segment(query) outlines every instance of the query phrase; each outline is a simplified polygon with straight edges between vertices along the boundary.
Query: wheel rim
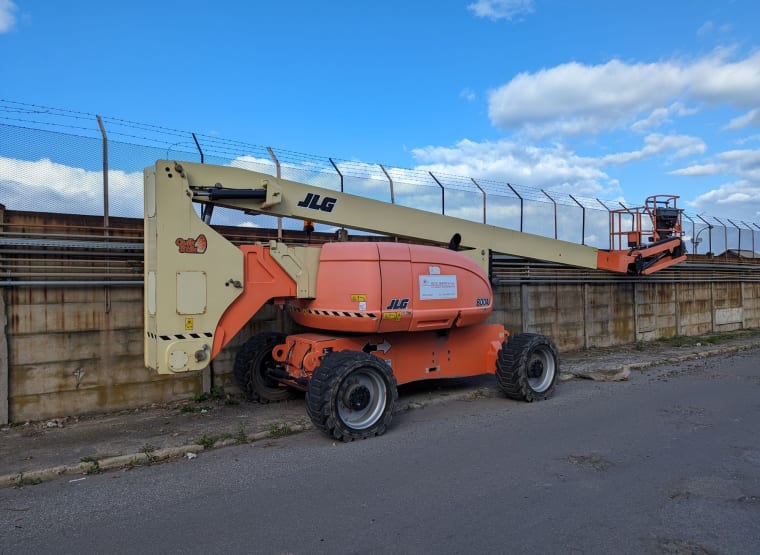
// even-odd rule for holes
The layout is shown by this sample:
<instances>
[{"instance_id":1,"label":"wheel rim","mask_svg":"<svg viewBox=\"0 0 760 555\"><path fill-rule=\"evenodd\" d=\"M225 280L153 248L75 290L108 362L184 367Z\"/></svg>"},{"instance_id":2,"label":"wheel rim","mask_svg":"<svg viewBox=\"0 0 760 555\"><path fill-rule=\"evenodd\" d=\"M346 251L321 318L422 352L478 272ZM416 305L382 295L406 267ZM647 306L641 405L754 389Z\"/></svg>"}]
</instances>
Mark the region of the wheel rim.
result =
<instances>
[{"instance_id":1,"label":"wheel rim","mask_svg":"<svg viewBox=\"0 0 760 555\"><path fill-rule=\"evenodd\" d=\"M369 428L379 420L384 411L387 397L385 383L378 373L370 369L361 368L354 371L346 377L340 387L338 394L337 412L343 423L352 428L359 430Z\"/></svg>"},{"instance_id":2,"label":"wheel rim","mask_svg":"<svg viewBox=\"0 0 760 555\"><path fill-rule=\"evenodd\" d=\"M540 347L533 350L527 362L527 370L528 382L531 388L538 393L542 393L549 389L553 383L556 371L556 364L553 354L549 348L545 347Z\"/></svg>"}]
</instances>

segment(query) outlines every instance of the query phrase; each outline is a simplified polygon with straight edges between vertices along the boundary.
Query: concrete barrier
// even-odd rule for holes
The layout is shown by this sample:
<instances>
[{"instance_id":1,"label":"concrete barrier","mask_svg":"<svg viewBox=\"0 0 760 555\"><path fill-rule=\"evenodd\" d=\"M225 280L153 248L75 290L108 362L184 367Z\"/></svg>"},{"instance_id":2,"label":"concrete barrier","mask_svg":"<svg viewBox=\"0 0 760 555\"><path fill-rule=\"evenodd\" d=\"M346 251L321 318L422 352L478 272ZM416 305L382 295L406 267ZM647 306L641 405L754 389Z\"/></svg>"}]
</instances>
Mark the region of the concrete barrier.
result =
<instances>
[{"instance_id":1,"label":"concrete barrier","mask_svg":"<svg viewBox=\"0 0 760 555\"><path fill-rule=\"evenodd\" d=\"M230 391L236 388L231 372L236 351L247 336L264 330L290 331L290 324L279 309L268 304L229 345L206 372L162 377L143 367L143 294L140 285L20 285L0 289L0 423L45 419L127 409L187 399L214 386ZM549 279L500 285L494 287L494 311L489 321L505 324L512 332L530 331L551 336L562 350L612 346L681 335L694 335L760 327L760 283L757 279L757 266L750 266L744 280L725 281L719 277L705 280L628 280L567 283L563 269L557 268L555 284ZM142 221L136 219L131 225L137 230Z\"/></svg>"}]
</instances>

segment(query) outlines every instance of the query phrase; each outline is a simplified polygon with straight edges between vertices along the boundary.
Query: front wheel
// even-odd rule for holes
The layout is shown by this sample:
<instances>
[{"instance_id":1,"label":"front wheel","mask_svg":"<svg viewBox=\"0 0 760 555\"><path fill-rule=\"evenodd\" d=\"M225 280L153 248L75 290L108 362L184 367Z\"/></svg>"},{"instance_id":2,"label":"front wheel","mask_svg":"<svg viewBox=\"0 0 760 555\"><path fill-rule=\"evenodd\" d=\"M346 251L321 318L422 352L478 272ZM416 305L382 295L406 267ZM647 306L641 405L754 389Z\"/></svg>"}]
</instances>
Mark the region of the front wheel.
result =
<instances>
[{"instance_id":1,"label":"front wheel","mask_svg":"<svg viewBox=\"0 0 760 555\"><path fill-rule=\"evenodd\" d=\"M509 398L528 401L544 400L551 396L555 387L559 373L559 360L557 348L552 340L542 335L527 333L513 335L501 348L496 364L496 376L499 387Z\"/></svg>"},{"instance_id":2,"label":"front wheel","mask_svg":"<svg viewBox=\"0 0 760 555\"><path fill-rule=\"evenodd\" d=\"M314 372L309 382L306 397L307 411L315 427L337 439L347 441L366 438L383 434L390 423L397 398L397 386L395 377L387 364L375 356L359 351L342 351L327 354Z\"/></svg>"}]
</instances>

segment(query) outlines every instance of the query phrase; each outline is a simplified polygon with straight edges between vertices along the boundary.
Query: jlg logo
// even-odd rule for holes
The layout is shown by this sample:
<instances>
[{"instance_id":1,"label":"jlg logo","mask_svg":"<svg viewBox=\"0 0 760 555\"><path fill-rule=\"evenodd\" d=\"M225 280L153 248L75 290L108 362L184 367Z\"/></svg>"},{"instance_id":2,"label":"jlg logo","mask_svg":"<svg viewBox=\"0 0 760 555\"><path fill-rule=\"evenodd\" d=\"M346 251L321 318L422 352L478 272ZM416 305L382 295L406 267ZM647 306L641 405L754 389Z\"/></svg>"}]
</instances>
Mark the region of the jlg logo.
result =
<instances>
[{"instance_id":1,"label":"jlg logo","mask_svg":"<svg viewBox=\"0 0 760 555\"><path fill-rule=\"evenodd\" d=\"M399 310L406 309L410 300L407 298L402 299L394 298L387 307L386 310Z\"/></svg>"},{"instance_id":2,"label":"jlg logo","mask_svg":"<svg viewBox=\"0 0 760 555\"><path fill-rule=\"evenodd\" d=\"M325 197L320 203L320 195L311 193L307 193L305 199L297 203L297 206L331 213L337 201L337 199L330 197Z\"/></svg>"}]
</instances>

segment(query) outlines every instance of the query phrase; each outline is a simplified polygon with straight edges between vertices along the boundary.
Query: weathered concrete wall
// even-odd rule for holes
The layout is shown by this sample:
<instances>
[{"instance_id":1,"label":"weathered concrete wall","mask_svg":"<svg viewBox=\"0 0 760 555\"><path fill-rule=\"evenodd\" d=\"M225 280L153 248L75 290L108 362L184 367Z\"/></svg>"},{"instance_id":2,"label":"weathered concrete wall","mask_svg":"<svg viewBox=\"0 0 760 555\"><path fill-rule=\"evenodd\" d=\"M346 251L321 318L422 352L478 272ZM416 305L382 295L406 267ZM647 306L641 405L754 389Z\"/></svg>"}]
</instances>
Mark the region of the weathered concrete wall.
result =
<instances>
[{"instance_id":1,"label":"weathered concrete wall","mask_svg":"<svg viewBox=\"0 0 760 555\"><path fill-rule=\"evenodd\" d=\"M744 320L742 328L756 328L760 327L760 288L758 284L742 283L742 296L743 316Z\"/></svg>"},{"instance_id":2,"label":"weathered concrete wall","mask_svg":"<svg viewBox=\"0 0 760 555\"><path fill-rule=\"evenodd\" d=\"M142 292L139 287L110 288L110 308L107 304L105 287L20 287L10 289L8 309L10 344L10 416L13 421L33 420L63 415L116 410L189 397L199 386L199 375L172 377L159 377L143 367Z\"/></svg>"},{"instance_id":3,"label":"weathered concrete wall","mask_svg":"<svg viewBox=\"0 0 760 555\"><path fill-rule=\"evenodd\" d=\"M494 323L502 323L513 332L531 332L544 334L553 338L560 349L565 350L611 346L683 335L697 335L760 327L760 283L754 282L638 282L570 284L537 284L505 285L495 288L495 310L489 320Z\"/></svg>"},{"instance_id":4,"label":"weathered concrete wall","mask_svg":"<svg viewBox=\"0 0 760 555\"><path fill-rule=\"evenodd\" d=\"M5 313L0 309L0 323L7 312L9 388L7 413L13 422L124 409L189 398L205 389L201 373L162 377L143 367L142 289L138 287L111 287L108 305L105 287L21 287L5 289ZM495 290L495 309L490 321L503 323L513 332L528 331L550 335L562 350L609 346L666 337L760 327L760 283L719 283L626 282L598 284L529 284L499 286ZM237 349L246 338L261 331L291 331L291 326L278 308L268 304L216 359L205 387L218 386L230 391L236 389L231 369ZM4 348L0 341L0 358Z\"/></svg>"},{"instance_id":5,"label":"weathered concrete wall","mask_svg":"<svg viewBox=\"0 0 760 555\"><path fill-rule=\"evenodd\" d=\"M203 390L203 376L199 373L160 376L143 366L143 312L142 289L138 287L111 287L108 300L105 287L21 287L8 290L9 354L10 377L7 415L15 422L44 419L59 416L112 411L186 399ZM232 386L231 373L234 355L241 340L255 332L279 328L278 309L266 307L215 361L210 385Z\"/></svg>"}]
</instances>

